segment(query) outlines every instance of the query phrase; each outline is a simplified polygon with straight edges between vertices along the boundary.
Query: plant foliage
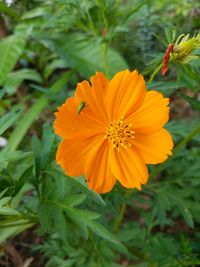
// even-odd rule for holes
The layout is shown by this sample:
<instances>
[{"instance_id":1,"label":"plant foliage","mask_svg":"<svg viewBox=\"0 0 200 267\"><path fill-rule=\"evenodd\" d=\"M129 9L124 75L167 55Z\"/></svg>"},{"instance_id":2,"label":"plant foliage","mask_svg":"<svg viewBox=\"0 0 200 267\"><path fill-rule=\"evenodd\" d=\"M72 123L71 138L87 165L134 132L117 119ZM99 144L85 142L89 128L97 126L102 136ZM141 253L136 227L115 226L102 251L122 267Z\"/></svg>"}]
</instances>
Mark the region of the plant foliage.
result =
<instances>
[{"instance_id":1,"label":"plant foliage","mask_svg":"<svg viewBox=\"0 0 200 267\"><path fill-rule=\"evenodd\" d=\"M200 65L199 48L194 51L195 59L185 64L170 62L168 74L163 77L159 72L164 54L169 44L175 40L182 33L195 35L200 27L199 18L200 6L198 1L140 1L136 0L120 1L110 0L80 1L63 0L29 1L17 0L10 7L0 0L0 138L4 137L8 144L0 149L0 265L5 267L5 259L12 263L13 259L7 252L5 248L8 241L25 259L33 257L33 266L58 267L116 267L120 266L151 267L167 267L200 266L200 194L200 121L199 117L200 105L200 82L199 69ZM148 90L153 89L161 92L171 99L171 120L166 127L171 133L176 146L172 156L164 163L150 168L151 178L147 185L143 186L142 191L124 189L119 184L108 194L100 195L88 189L84 177L73 178L66 175L55 162L55 153L60 140L53 132L52 125L56 108L72 95L77 82L88 78L97 71L103 71L111 78L116 72L128 68L137 68L145 74ZM24 243L29 248L24 251ZM24 241L20 242L22 234Z\"/></svg>"}]
</instances>

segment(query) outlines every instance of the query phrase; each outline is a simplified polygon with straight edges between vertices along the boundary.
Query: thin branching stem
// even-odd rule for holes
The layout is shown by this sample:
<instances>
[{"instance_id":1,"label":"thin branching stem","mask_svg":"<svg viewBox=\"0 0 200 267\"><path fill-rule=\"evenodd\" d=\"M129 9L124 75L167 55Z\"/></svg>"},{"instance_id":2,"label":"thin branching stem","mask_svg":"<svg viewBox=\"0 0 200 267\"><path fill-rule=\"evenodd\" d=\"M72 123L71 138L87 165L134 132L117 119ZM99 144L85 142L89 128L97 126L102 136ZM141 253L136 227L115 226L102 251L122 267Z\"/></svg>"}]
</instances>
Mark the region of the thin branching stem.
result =
<instances>
[{"instance_id":1,"label":"thin branching stem","mask_svg":"<svg viewBox=\"0 0 200 267\"><path fill-rule=\"evenodd\" d=\"M149 80L150 83L152 83L154 79L154 78L158 72L159 72L162 67L162 62L155 70L152 74Z\"/></svg>"},{"instance_id":2,"label":"thin branching stem","mask_svg":"<svg viewBox=\"0 0 200 267\"><path fill-rule=\"evenodd\" d=\"M191 139L199 133L200 133L200 125L197 126L197 127L193 129L193 131L189 134L179 143L177 145L174 149L173 152L173 156L179 152ZM173 157L169 157L167 161L163 164L159 165L156 166L152 172L151 171L150 177L155 177L164 169L166 165Z\"/></svg>"}]
</instances>

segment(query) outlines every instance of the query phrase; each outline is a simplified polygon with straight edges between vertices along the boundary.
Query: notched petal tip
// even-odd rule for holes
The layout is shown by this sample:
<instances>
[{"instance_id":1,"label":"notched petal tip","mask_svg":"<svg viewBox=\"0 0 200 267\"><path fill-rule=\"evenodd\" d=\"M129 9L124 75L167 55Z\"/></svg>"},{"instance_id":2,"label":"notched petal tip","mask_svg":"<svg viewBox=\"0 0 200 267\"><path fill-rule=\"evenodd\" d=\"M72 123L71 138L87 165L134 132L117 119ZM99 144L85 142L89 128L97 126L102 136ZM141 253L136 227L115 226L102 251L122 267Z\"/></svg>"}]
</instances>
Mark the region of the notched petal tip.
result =
<instances>
[{"instance_id":1,"label":"notched petal tip","mask_svg":"<svg viewBox=\"0 0 200 267\"><path fill-rule=\"evenodd\" d=\"M97 80L99 82L98 87L100 86L105 87L105 84L106 86L109 82L108 78L107 78L103 72L100 72L98 71L94 74L96 75L91 76L90 81L93 86Z\"/></svg>"},{"instance_id":2,"label":"notched petal tip","mask_svg":"<svg viewBox=\"0 0 200 267\"><path fill-rule=\"evenodd\" d=\"M102 76L106 77L104 73L99 71L96 71L94 76L91 77L98 76Z\"/></svg>"}]
</instances>

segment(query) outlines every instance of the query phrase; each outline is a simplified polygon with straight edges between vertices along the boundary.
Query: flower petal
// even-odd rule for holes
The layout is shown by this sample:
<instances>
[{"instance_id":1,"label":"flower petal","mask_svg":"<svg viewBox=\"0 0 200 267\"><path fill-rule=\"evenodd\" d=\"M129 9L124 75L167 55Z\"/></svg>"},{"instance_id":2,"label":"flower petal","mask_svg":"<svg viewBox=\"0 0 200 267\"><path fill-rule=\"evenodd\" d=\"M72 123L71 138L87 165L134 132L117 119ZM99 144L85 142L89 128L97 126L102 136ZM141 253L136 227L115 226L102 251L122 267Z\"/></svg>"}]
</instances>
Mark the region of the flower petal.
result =
<instances>
[{"instance_id":1,"label":"flower petal","mask_svg":"<svg viewBox=\"0 0 200 267\"><path fill-rule=\"evenodd\" d=\"M155 91L151 91L147 92L144 100L142 104L136 111L126 118L127 122L133 124L133 128L135 132L143 134L147 134L155 132L161 129L166 122L168 121L169 117L169 107L167 106L169 102L169 98L164 98L162 94Z\"/></svg>"},{"instance_id":2,"label":"flower petal","mask_svg":"<svg viewBox=\"0 0 200 267\"><path fill-rule=\"evenodd\" d=\"M111 174L109 162L109 146L107 142L105 141L101 146L99 149L93 148L93 152L90 155L90 159L89 157L85 167L85 176L88 183L89 188L93 189L96 192L101 193L105 193L111 191L116 182L116 180L112 174Z\"/></svg>"},{"instance_id":3,"label":"flower petal","mask_svg":"<svg viewBox=\"0 0 200 267\"><path fill-rule=\"evenodd\" d=\"M168 132L168 131L163 128L163 129L160 130L154 133L145 135L139 134L135 134L135 138L133 142L134 147L140 152L143 157L146 164L155 164L160 163L164 161L169 157L167 156L172 154L172 152L171 151L173 147L173 142L171 136Z\"/></svg>"},{"instance_id":4,"label":"flower petal","mask_svg":"<svg viewBox=\"0 0 200 267\"><path fill-rule=\"evenodd\" d=\"M89 106L87 106L82 110L80 114L77 114L77 106L76 101L74 97L67 99L67 101L59 108L57 113L55 113L56 117L56 119L54 122L54 129L56 133L57 134L61 137L65 139L72 138L83 139L96 135L105 131L105 127L106 127L103 121L99 121L94 115Z\"/></svg>"},{"instance_id":5,"label":"flower petal","mask_svg":"<svg viewBox=\"0 0 200 267\"><path fill-rule=\"evenodd\" d=\"M130 72L129 70L125 70L125 71L118 72L112 79L109 84L108 87L106 98L108 107L109 107L110 113L110 120L113 120L128 116L130 114L136 110L141 104L145 96L145 82L142 75L139 75L137 71Z\"/></svg>"},{"instance_id":6,"label":"flower petal","mask_svg":"<svg viewBox=\"0 0 200 267\"><path fill-rule=\"evenodd\" d=\"M109 81L102 72L97 72L96 75L92 76L90 80L91 82L91 87L90 84L86 81L84 81L80 83L78 83L76 90L75 97L77 102L77 106L81 102L85 101L88 106L90 107L93 112L98 118L103 119L108 122L107 110L104 98L105 92L109 83Z\"/></svg>"},{"instance_id":7,"label":"flower petal","mask_svg":"<svg viewBox=\"0 0 200 267\"><path fill-rule=\"evenodd\" d=\"M57 163L61 166L68 175L73 176L79 176L84 174L84 169L85 163L87 158L90 158L91 151L94 149L98 150L104 140L103 136L99 135L92 138L85 139L84 142L81 140L76 140L76 138L72 138L67 140L66 139L61 142L59 146L57 151L56 158Z\"/></svg>"},{"instance_id":8,"label":"flower petal","mask_svg":"<svg viewBox=\"0 0 200 267\"><path fill-rule=\"evenodd\" d=\"M148 176L148 171L144 161L142 157L138 151L134 148L133 147L126 149L121 149L118 153L118 151L113 149L111 155L110 153L111 158L110 161L111 167L111 171L113 175L124 187L129 188L136 188L140 190L141 190L141 184L145 184L147 182Z\"/></svg>"}]
</instances>

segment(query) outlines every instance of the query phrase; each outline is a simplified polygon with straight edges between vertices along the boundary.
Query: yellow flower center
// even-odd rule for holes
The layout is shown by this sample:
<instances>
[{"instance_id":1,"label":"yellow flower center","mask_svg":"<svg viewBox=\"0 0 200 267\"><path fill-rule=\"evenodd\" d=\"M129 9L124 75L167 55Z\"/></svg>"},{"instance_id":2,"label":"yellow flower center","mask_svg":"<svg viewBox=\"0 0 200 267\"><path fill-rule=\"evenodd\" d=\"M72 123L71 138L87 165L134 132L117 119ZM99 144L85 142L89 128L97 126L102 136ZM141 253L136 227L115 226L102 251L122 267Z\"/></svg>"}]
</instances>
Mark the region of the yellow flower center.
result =
<instances>
[{"instance_id":1,"label":"yellow flower center","mask_svg":"<svg viewBox=\"0 0 200 267\"><path fill-rule=\"evenodd\" d=\"M134 133L136 133L132 130L131 129L132 124L128 124L124 122L124 119L119 119L121 120L116 120L110 123L109 127L107 129L105 137L106 138L108 139L109 143L111 143L113 148L115 149L116 148L119 152L119 148L122 147L124 148L131 147L131 139L135 138L134 137Z\"/></svg>"}]
</instances>

